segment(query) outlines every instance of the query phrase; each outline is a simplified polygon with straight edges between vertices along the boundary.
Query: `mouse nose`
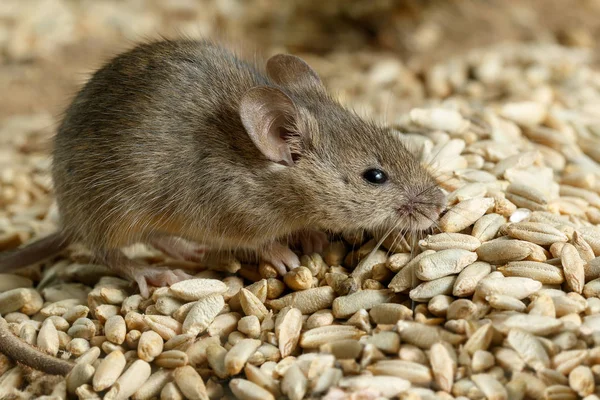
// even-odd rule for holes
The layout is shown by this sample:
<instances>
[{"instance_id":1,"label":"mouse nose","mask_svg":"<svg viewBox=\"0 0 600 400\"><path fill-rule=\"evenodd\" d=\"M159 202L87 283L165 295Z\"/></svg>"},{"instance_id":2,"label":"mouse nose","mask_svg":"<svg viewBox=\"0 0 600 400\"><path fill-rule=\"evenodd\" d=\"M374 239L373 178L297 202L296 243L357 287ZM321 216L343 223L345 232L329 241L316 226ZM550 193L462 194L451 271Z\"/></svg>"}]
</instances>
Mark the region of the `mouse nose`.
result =
<instances>
[{"instance_id":1,"label":"mouse nose","mask_svg":"<svg viewBox=\"0 0 600 400\"><path fill-rule=\"evenodd\" d=\"M440 188L436 187L431 187L426 190L422 190L415 194L406 196L402 204L397 207L397 213L402 218L408 218L416 229L426 229L435 224L446 207L446 196Z\"/></svg>"},{"instance_id":2,"label":"mouse nose","mask_svg":"<svg viewBox=\"0 0 600 400\"><path fill-rule=\"evenodd\" d=\"M402 205L398 208L398 211L402 214L407 215L411 215L413 214L418 210L414 201L408 201L408 202Z\"/></svg>"}]
</instances>

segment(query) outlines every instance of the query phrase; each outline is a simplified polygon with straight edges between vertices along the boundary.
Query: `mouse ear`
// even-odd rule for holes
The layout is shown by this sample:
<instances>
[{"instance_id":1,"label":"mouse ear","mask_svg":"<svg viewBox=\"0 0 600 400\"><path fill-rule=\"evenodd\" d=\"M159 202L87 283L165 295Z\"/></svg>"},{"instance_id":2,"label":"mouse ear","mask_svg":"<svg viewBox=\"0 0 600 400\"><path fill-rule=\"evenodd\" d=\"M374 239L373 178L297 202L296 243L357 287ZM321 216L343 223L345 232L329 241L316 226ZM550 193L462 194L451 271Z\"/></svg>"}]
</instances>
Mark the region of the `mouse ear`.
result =
<instances>
[{"instance_id":1,"label":"mouse ear","mask_svg":"<svg viewBox=\"0 0 600 400\"><path fill-rule=\"evenodd\" d=\"M241 120L250 137L258 149L270 160L279 163L290 166L294 164L293 153L297 153L299 141L299 134L295 132L294 128L297 124L298 112L294 103L287 95L277 88L260 86L248 90L241 99L240 108Z\"/></svg>"},{"instance_id":2,"label":"mouse ear","mask_svg":"<svg viewBox=\"0 0 600 400\"><path fill-rule=\"evenodd\" d=\"M316 72L304 61L300 58L296 56L285 54L280 54L270 57L266 64L266 70L269 77L278 84L283 86L297 84L309 84L315 86L322 86L322 82Z\"/></svg>"}]
</instances>

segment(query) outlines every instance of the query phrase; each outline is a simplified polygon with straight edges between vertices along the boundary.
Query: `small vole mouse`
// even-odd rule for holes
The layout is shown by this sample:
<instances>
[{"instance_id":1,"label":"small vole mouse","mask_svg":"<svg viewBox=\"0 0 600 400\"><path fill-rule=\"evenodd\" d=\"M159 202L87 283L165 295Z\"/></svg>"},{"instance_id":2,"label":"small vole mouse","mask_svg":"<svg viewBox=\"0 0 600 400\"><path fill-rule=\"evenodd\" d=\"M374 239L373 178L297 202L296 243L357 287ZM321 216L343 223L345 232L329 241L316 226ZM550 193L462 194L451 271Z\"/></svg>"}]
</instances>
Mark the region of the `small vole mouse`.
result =
<instances>
[{"instance_id":1,"label":"small vole mouse","mask_svg":"<svg viewBox=\"0 0 600 400\"><path fill-rule=\"evenodd\" d=\"M32 264L58 252L76 241L90 249L99 262L136 281L144 297L148 295L148 285L166 285L190 277L184 271L136 265L119 250L135 242L147 243L179 258L201 257L204 249L248 249L282 273L299 265L298 257L286 244L291 238L301 241L306 251L320 250L327 240L321 230L338 231L364 230L374 232L428 228L445 207L445 197L430 174L391 131L364 120L331 98L316 73L299 57L278 54L267 61L265 71L210 41L168 40L141 45L114 58L95 73L70 104L56 136L52 172L60 217L60 231L7 256L0 263L0 271Z\"/></svg>"},{"instance_id":2,"label":"small vole mouse","mask_svg":"<svg viewBox=\"0 0 600 400\"><path fill-rule=\"evenodd\" d=\"M94 74L69 106L56 137L52 172L60 217L60 231L0 258L0 272L30 265L57 254L72 243L81 243L92 251L97 260L138 283L142 295L149 295L148 285L167 285L189 277L184 271L137 265L122 254L121 248L137 242L147 243L177 258L201 260L205 250L248 250L275 266L281 274L300 265L297 255L285 244L292 239L301 241L305 252L320 251L328 239L321 231L355 231L386 232L429 228L445 206L445 197L433 178L393 132L362 119L332 98L314 71L298 57L280 54L269 59L264 70L240 59L226 49L207 41L177 40L143 44L111 60ZM73 365L42 354L23 344L11 344L5 321L0 323L0 349L11 357L49 373L65 374Z\"/></svg>"}]
</instances>

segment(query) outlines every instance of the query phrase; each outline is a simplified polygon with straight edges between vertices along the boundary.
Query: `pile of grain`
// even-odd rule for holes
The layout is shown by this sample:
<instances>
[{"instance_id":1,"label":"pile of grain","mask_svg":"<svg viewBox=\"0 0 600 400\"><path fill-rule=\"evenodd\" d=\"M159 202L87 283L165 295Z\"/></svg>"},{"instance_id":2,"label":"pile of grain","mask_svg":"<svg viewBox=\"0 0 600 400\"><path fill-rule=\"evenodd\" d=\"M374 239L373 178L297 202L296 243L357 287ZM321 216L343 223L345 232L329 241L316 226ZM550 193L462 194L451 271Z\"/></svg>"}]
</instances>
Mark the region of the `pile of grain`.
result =
<instances>
[{"instance_id":1,"label":"pile of grain","mask_svg":"<svg viewBox=\"0 0 600 400\"><path fill-rule=\"evenodd\" d=\"M302 266L280 279L269 264L241 269L235 275L206 270L195 279L155 290L149 300L134 294L129 283L110 275L104 267L88 265L85 251L75 249L69 258L0 278L0 312L16 335L50 355L78 362L66 380L41 377L0 356L0 398L66 398L68 392L82 399L108 398L218 399L232 394L239 399L305 398L346 399L509 399L598 399L600 395L600 153L600 73L589 67L589 53L553 46L504 46L476 52L421 71L411 71L395 59L337 53L312 63L335 91L367 108L366 113L388 119L439 177L439 182L449 194L450 208L439 222L439 232L421 239L412 249L413 238L385 241L382 248L375 249L376 239L363 242L358 235L334 242L322 255L303 255ZM33 134L11 139L25 125L18 121L0 131L3 160L0 169L0 250L11 248L53 229L57 215L51 203L48 161L39 150ZM147 249L132 252L133 256L150 263L163 262L163 255ZM32 133L48 125L42 115L23 128ZM407 109L412 100L423 106ZM410 300L418 302L413 314Z\"/></svg>"}]
</instances>

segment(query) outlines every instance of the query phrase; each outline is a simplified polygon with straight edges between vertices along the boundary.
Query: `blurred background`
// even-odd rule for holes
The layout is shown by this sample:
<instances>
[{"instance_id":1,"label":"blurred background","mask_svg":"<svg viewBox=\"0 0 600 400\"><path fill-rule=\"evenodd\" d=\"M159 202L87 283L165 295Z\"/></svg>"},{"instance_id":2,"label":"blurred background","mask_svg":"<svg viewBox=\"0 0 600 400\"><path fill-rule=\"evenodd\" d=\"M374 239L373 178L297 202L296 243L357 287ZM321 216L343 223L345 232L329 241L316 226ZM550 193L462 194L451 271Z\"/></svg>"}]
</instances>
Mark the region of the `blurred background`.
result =
<instances>
[{"instance_id":1,"label":"blurred background","mask_svg":"<svg viewBox=\"0 0 600 400\"><path fill-rule=\"evenodd\" d=\"M284 51L304 56L340 96L363 105L367 112L374 112L392 91L398 97L396 107L402 108L417 104L427 94L421 92L421 86L399 85L393 77L403 76L405 81L422 79L423 70L433 63L459 55L473 48L504 42L551 42L575 47L598 48L600 33L600 0L254 0L0 0L0 123L5 134L14 134L16 125L29 129L41 129L55 123L72 96L93 70L112 55L131 47L140 40L177 35L219 37L248 52L263 55ZM371 80L359 79L370 74ZM374 96L361 96L372 91Z\"/></svg>"}]
</instances>

